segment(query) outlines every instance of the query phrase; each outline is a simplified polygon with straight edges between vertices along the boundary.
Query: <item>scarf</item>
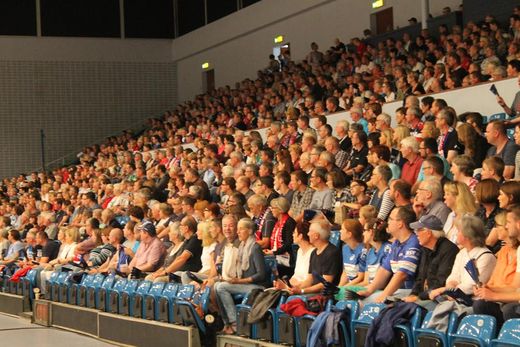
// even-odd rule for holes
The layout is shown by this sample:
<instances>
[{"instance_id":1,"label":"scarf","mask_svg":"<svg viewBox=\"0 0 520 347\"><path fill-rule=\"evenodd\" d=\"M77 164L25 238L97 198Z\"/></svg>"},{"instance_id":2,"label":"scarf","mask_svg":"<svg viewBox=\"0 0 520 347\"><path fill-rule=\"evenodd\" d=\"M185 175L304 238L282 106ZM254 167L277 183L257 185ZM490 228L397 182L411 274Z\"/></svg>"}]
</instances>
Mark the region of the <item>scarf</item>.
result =
<instances>
[{"instance_id":1,"label":"scarf","mask_svg":"<svg viewBox=\"0 0 520 347\"><path fill-rule=\"evenodd\" d=\"M236 266L237 278L242 278L243 273L247 271L250 265L250 260L253 246L256 244L255 238L251 235L246 241L241 242L238 249L238 253L236 261Z\"/></svg>"},{"instance_id":2,"label":"scarf","mask_svg":"<svg viewBox=\"0 0 520 347\"><path fill-rule=\"evenodd\" d=\"M267 214L270 210L270 208L266 208L264 212L262 214L256 221L258 228L255 234L256 240L257 241L263 240L262 239L262 230Z\"/></svg>"},{"instance_id":3,"label":"scarf","mask_svg":"<svg viewBox=\"0 0 520 347\"><path fill-rule=\"evenodd\" d=\"M288 213L284 213L281 217L276 223L271 234L270 241L270 246L271 250L275 251L281 248L283 242L282 235L282 231L285 224L289 217Z\"/></svg>"}]
</instances>

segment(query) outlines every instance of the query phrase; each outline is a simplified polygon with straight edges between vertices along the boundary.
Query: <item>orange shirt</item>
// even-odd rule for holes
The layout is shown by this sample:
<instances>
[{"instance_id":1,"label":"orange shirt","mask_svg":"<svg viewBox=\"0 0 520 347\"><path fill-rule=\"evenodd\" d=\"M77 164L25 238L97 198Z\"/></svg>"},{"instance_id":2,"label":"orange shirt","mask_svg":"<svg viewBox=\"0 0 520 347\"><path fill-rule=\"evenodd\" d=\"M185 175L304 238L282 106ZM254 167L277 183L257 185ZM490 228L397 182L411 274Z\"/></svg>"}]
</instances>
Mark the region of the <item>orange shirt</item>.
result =
<instances>
[{"instance_id":1,"label":"orange shirt","mask_svg":"<svg viewBox=\"0 0 520 347\"><path fill-rule=\"evenodd\" d=\"M497 260L495 268L491 277L486 286L493 287L508 287L512 285L515 277L516 268L517 264L517 250L512 248L510 245L504 245L499 251L496 255L497 256Z\"/></svg>"}]
</instances>

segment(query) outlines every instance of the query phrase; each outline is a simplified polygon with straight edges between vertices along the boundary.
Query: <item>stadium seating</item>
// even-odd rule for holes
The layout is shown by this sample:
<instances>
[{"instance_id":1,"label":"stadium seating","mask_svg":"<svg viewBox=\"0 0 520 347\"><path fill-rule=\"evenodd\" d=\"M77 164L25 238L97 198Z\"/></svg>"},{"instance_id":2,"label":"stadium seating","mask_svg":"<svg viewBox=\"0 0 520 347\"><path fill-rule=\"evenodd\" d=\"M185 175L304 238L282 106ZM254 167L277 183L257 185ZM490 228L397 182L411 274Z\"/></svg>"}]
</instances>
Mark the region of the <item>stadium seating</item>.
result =
<instances>
[{"instance_id":1,"label":"stadium seating","mask_svg":"<svg viewBox=\"0 0 520 347\"><path fill-rule=\"evenodd\" d=\"M443 332L436 329L427 328L433 312L428 312L424 318L422 323L420 327L415 330L415 345L419 347L423 347L430 346L434 345L440 347L445 347L450 346L449 334L453 333L456 331L458 324L458 317L456 313L451 313L449 317L447 331Z\"/></svg>"},{"instance_id":2,"label":"stadium seating","mask_svg":"<svg viewBox=\"0 0 520 347\"><path fill-rule=\"evenodd\" d=\"M364 306L359 315L358 318L353 320L351 330L353 332L352 336L353 338L352 342L352 346L360 347L364 346L366 336L367 336L368 329L371 323L387 305L383 304L369 303Z\"/></svg>"},{"instance_id":3,"label":"stadium seating","mask_svg":"<svg viewBox=\"0 0 520 347\"><path fill-rule=\"evenodd\" d=\"M455 333L451 333L450 336L451 345L457 347L467 347L471 346L478 347L485 347L489 345L491 340L496 336L496 320L494 317L486 315L468 315L462 319Z\"/></svg>"},{"instance_id":4,"label":"stadium seating","mask_svg":"<svg viewBox=\"0 0 520 347\"><path fill-rule=\"evenodd\" d=\"M179 290L179 285L175 283L168 283L165 287L160 296L154 298L155 302L154 319L158 321L167 322L173 322L173 307L171 313L169 308L173 306L173 302Z\"/></svg>"},{"instance_id":5,"label":"stadium seating","mask_svg":"<svg viewBox=\"0 0 520 347\"><path fill-rule=\"evenodd\" d=\"M276 332L274 343L294 345L299 345L298 334L296 328L297 321L296 317L293 317L282 311L280 307L278 307L275 312L276 312L274 319L273 318L274 324L273 328ZM307 301L307 297L303 295L295 295L288 297L285 303L288 303L294 300L299 299L306 303Z\"/></svg>"},{"instance_id":6,"label":"stadium seating","mask_svg":"<svg viewBox=\"0 0 520 347\"><path fill-rule=\"evenodd\" d=\"M167 286L173 287L174 285L176 289L176 284L172 283L173 284L159 283L154 283L151 288L149 292L144 296L145 305L145 309L144 318L151 320L159 320L156 316L156 304L158 300Z\"/></svg>"},{"instance_id":7,"label":"stadium seating","mask_svg":"<svg viewBox=\"0 0 520 347\"><path fill-rule=\"evenodd\" d=\"M85 307L90 308L95 308L96 306L96 296L106 277L104 274L96 274L92 282L87 285L86 284L87 289L85 305Z\"/></svg>"},{"instance_id":8,"label":"stadium seating","mask_svg":"<svg viewBox=\"0 0 520 347\"><path fill-rule=\"evenodd\" d=\"M354 300L341 300L336 303L332 309L336 311L343 311L348 310L348 320L341 320L339 324L340 333L340 337L342 342L342 346L352 346L352 337L351 324L353 320L357 318L359 314L359 302Z\"/></svg>"},{"instance_id":9,"label":"stadium seating","mask_svg":"<svg viewBox=\"0 0 520 347\"><path fill-rule=\"evenodd\" d=\"M520 346L520 319L510 319L504 323L497 338L492 340L490 345L491 347L508 346Z\"/></svg>"},{"instance_id":10,"label":"stadium seating","mask_svg":"<svg viewBox=\"0 0 520 347\"><path fill-rule=\"evenodd\" d=\"M127 314L132 317L141 318L143 315L143 305L144 303L142 299L144 295L148 293L151 287L152 283L151 281L143 281L138 284L137 288L134 292L129 294L128 308L128 312L123 312L123 314Z\"/></svg>"},{"instance_id":11,"label":"stadium seating","mask_svg":"<svg viewBox=\"0 0 520 347\"><path fill-rule=\"evenodd\" d=\"M105 312L113 313L117 313L118 311L118 303L119 293L123 290L126 285L127 281L127 279L120 278L116 282L112 288L106 290Z\"/></svg>"},{"instance_id":12,"label":"stadium seating","mask_svg":"<svg viewBox=\"0 0 520 347\"><path fill-rule=\"evenodd\" d=\"M129 313L130 302L131 298L134 294L139 284L139 280L135 279L131 279L127 281L125 286L122 290L118 292L118 296L117 313L124 315L128 315Z\"/></svg>"},{"instance_id":13,"label":"stadium seating","mask_svg":"<svg viewBox=\"0 0 520 347\"><path fill-rule=\"evenodd\" d=\"M105 278L105 279L100 287L96 289L95 296L95 308L99 310L103 310L105 307L107 295L107 291L111 289L114 284L116 280L116 276L114 275L110 275Z\"/></svg>"}]
</instances>

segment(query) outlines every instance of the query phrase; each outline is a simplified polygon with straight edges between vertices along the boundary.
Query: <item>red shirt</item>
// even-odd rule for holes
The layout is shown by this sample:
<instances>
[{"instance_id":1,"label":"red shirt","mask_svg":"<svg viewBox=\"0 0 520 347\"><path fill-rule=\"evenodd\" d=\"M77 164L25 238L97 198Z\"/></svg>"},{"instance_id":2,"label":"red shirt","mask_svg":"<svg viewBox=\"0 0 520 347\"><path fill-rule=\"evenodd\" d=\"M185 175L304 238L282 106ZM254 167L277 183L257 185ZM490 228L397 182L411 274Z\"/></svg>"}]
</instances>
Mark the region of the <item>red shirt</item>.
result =
<instances>
[{"instance_id":1,"label":"red shirt","mask_svg":"<svg viewBox=\"0 0 520 347\"><path fill-rule=\"evenodd\" d=\"M415 184L423 162L423 158L421 156L417 155L415 159L412 162L408 161L404 164L402 170L401 174L401 178L413 186Z\"/></svg>"}]
</instances>

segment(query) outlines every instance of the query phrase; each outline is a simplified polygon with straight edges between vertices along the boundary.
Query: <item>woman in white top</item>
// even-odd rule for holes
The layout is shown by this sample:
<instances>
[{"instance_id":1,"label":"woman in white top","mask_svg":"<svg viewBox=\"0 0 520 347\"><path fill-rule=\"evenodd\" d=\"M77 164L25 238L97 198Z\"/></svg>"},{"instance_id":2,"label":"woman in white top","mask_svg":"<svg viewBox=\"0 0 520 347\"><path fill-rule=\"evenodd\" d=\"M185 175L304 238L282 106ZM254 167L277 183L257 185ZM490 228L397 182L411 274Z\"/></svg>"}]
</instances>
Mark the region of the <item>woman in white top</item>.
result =
<instances>
[{"instance_id":1,"label":"woman in white top","mask_svg":"<svg viewBox=\"0 0 520 347\"><path fill-rule=\"evenodd\" d=\"M308 235L309 227L309 223L301 223L293 230L293 243L299 246L297 253L296 263L293 276L289 280L290 285L299 287L303 281L307 278L309 271L309 267L311 255L314 249L314 247L310 244ZM288 289L288 284L279 279L273 283L274 287L278 289Z\"/></svg>"},{"instance_id":2,"label":"woman in white top","mask_svg":"<svg viewBox=\"0 0 520 347\"><path fill-rule=\"evenodd\" d=\"M57 267L57 265L61 265L66 264L74 259L74 253L77 243L79 239L79 230L74 227L69 227L67 228L60 228L58 232L58 239L61 243L60 251L59 252L57 258L49 262L45 270L50 270Z\"/></svg>"},{"instance_id":3,"label":"woman in white top","mask_svg":"<svg viewBox=\"0 0 520 347\"><path fill-rule=\"evenodd\" d=\"M61 227L58 232L58 239L62 244L58 253L58 257L48 263L43 271L42 270L40 274L41 286L40 288L43 295L45 292L46 284L50 278L54 270L58 270L63 265L67 264L74 259L74 252L76 248L77 243L79 240L79 230L75 227L71 227L65 228Z\"/></svg>"},{"instance_id":4,"label":"woman in white top","mask_svg":"<svg viewBox=\"0 0 520 347\"><path fill-rule=\"evenodd\" d=\"M460 182L447 182L444 186L444 202L452 211L448 216L443 230L450 241L461 247L458 243L458 236L459 230L456 221L466 214L474 215L476 212L478 207L474 197L467 185Z\"/></svg>"},{"instance_id":5,"label":"woman in white top","mask_svg":"<svg viewBox=\"0 0 520 347\"><path fill-rule=\"evenodd\" d=\"M197 272L192 274L198 278L202 280L207 279L213 264L212 254L214 251L217 243L210 231L211 222L201 221L197 226L197 230L196 234L198 239L202 241L202 246L203 248L201 258L202 268ZM187 276L186 272L184 272L181 277L183 284L188 284L193 281Z\"/></svg>"},{"instance_id":6,"label":"woman in white top","mask_svg":"<svg viewBox=\"0 0 520 347\"><path fill-rule=\"evenodd\" d=\"M469 215L463 215L456 223L459 231L457 235L457 243L461 248L455 259L452 271L446 281L446 286L431 291L430 296L432 300L444 293L447 289L458 288L468 295L472 295L475 286L479 285L483 285L487 283L495 267L496 259L494 255L489 249L485 247L485 234L483 222L478 217ZM469 260L475 260L479 276L479 283L476 283L471 277L465 267Z\"/></svg>"}]
</instances>

